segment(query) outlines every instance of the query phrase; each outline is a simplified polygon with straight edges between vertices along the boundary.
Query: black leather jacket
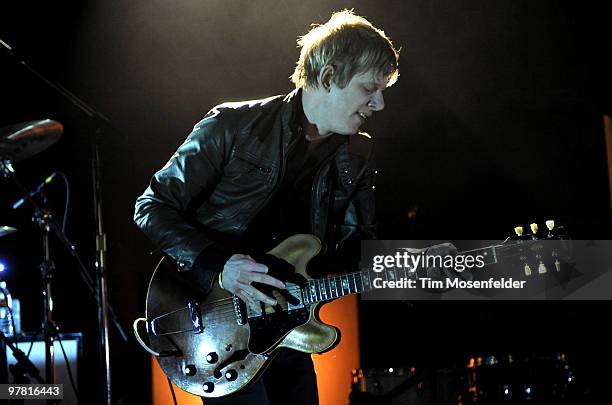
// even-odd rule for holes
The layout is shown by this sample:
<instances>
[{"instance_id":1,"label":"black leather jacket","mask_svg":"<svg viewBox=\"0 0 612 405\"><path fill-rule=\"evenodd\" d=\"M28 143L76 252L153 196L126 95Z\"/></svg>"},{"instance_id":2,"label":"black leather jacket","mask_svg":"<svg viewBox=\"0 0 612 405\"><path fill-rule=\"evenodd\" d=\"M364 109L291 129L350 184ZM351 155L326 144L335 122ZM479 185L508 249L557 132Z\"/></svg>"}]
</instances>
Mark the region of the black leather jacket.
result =
<instances>
[{"instance_id":1,"label":"black leather jacket","mask_svg":"<svg viewBox=\"0 0 612 405\"><path fill-rule=\"evenodd\" d=\"M207 249L214 249L220 235L240 236L258 212L270 201L282 179L286 155L295 137L302 136L299 122L298 99L302 93L297 90L288 95L238 103L225 103L214 108L200 121L164 167L155 174L144 194L137 199L134 219L139 228L165 253L175 261L180 271L191 269L199 255ZM374 238L376 230L374 212L374 193L375 171L372 150L372 142L368 135L363 134L347 137L332 157L319 166L313 182L311 200L311 231L324 242L328 249L336 251L350 240Z\"/></svg>"}]
</instances>

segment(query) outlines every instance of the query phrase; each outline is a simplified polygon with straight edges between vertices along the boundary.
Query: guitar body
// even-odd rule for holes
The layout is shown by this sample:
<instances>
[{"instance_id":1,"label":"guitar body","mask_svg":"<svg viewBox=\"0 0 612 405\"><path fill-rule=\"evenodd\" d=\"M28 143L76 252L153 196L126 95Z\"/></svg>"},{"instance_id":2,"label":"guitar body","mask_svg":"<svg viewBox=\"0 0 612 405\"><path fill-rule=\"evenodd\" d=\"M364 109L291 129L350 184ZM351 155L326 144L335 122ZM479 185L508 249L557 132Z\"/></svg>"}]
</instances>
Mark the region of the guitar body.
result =
<instances>
[{"instance_id":1,"label":"guitar body","mask_svg":"<svg viewBox=\"0 0 612 405\"><path fill-rule=\"evenodd\" d=\"M288 348L307 353L322 353L334 347L339 337L339 332L335 327L322 323L318 318L318 311L321 303L296 305L290 303L278 293L274 293L279 305L274 307L265 306L265 316L254 314L240 301L215 283L209 292L204 293L183 278L180 272L170 266L167 260L162 259L152 276L147 293L146 308L147 327L151 348L161 354L157 358L162 369L172 382L187 392L204 397L221 397L237 392L252 382L263 372L278 348ZM300 276L309 279L306 269L308 263L321 249L320 241L313 235L299 234L286 239L269 252L293 265ZM291 294L301 299L301 288L296 284L286 283Z\"/></svg>"}]
</instances>

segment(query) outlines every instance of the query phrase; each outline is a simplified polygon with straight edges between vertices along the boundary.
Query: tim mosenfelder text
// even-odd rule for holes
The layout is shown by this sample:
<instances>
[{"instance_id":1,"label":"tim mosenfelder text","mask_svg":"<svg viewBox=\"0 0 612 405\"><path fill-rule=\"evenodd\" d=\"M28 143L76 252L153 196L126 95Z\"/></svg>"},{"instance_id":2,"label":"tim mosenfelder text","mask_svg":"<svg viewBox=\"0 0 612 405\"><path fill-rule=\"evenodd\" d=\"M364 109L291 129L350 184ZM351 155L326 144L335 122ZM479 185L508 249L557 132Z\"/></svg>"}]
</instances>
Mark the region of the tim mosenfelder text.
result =
<instances>
[{"instance_id":1,"label":"tim mosenfelder text","mask_svg":"<svg viewBox=\"0 0 612 405\"><path fill-rule=\"evenodd\" d=\"M420 268L429 268L433 267L451 269L459 273L467 269L482 269L485 265L484 256L480 255L429 255L424 251L416 253L406 251L398 252L394 255L377 255L373 257L372 268L374 272L393 271L392 277L377 277L372 280L372 287L377 288L411 288L438 289L490 289L524 288L526 282L503 278L499 279L490 278L486 280L465 280L458 278L447 278L443 280L434 280L428 277L418 277L416 271ZM401 277L403 272L406 277Z\"/></svg>"}]
</instances>

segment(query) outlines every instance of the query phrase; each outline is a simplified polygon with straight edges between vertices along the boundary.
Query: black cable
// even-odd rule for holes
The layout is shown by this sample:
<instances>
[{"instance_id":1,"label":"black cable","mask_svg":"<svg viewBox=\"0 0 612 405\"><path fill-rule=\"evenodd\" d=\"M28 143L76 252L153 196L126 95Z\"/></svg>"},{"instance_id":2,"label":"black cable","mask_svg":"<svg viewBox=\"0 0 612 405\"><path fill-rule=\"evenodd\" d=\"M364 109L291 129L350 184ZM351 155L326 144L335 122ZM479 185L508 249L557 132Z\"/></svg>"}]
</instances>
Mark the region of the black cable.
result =
<instances>
[{"instance_id":1,"label":"black cable","mask_svg":"<svg viewBox=\"0 0 612 405\"><path fill-rule=\"evenodd\" d=\"M62 221L62 232L66 233L65 232L65 229L68 215L70 199L70 188L68 179L66 175L61 171L56 171L63 179L64 180L66 195L65 200L65 204L64 213Z\"/></svg>"},{"instance_id":2,"label":"black cable","mask_svg":"<svg viewBox=\"0 0 612 405\"><path fill-rule=\"evenodd\" d=\"M26 356L27 357L29 358L30 355L34 345L34 343L36 340L38 336L42 331L43 330L38 330L33 336L30 342L30 345L27 353Z\"/></svg>"},{"instance_id":3,"label":"black cable","mask_svg":"<svg viewBox=\"0 0 612 405\"><path fill-rule=\"evenodd\" d=\"M69 361L63 346L59 333L58 334L56 338L59 343L65 362L67 369L68 374L73 391L77 399L77 402L81 402L79 400L79 396L73 376Z\"/></svg>"},{"instance_id":4,"label":"black cable","mask_svg":"<svg viewBox=\"0 0 612 405\"><path fill-rule=\"evenodd\" d=\"M172 382L168 376L167 379L172 396L174 405L177 405L177 402L174 389L172 383Z\"/></svg>"}]
</instances>

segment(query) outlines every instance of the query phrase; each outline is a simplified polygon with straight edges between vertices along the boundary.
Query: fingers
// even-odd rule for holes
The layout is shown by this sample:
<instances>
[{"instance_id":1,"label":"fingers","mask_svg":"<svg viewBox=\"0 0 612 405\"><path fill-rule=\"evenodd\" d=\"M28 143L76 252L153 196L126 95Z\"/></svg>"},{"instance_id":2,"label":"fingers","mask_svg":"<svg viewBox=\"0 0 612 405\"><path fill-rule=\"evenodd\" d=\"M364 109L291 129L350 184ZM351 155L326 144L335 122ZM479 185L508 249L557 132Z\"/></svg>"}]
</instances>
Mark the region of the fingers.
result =
<instances>
[{"instance_id":1,"label":"fingers","mask_svg":"<svg viewBox=\"0 0 612 405\"><path fill-rule=\"evenodd\" d=\"M286 289L286 285L281 281L273 277L266 274L256 273L252 273L248 276L250 276L250 280L253 282L257 282L265 284L282 289Z\"/></svg>"},{"instance_id":2,"label":"fingers","mask_svg":"<svg viewBox=\"0 0 612 405\"><path fill-rule=\"evenodd\" d=\"M233 254L226 263L223 270L223 288L237 296L256 312L261 314L261 302L270 305L276 305L276 300L270 297L251 285L253 283L261 283L279 289L286 289L286 285L282 281L267 274L268 268L266 265L255 262L251 256L240 254Z\"/></svg>"},{"instance_id":3,"label":"fingers","mask_svg":"<svg viewBox=\"0 0 612 405\"><path fill-rule=\"evenodd\" d=\"M258 282L270 285L282 289L286 288L285 284L279 280L266 274L268 272L268 268L266 265L255 262L250 256L237 254L231 257L226 266L237 274L235 278L237 282L248 284L252 282Z\"/></svg>"},{"instance_id":4,"label":"fingers","mask_svg":"<svg viewBox=\"0 0 612 405\"><path fill-rule=\"evenodd\" d=\"M276 300L266 295L252 286L244 284L240 284L236 290L236 295L252 308L255 312L259 313L263 312L261 310L260 302L263 302L268 305L272 306L277 304Z\"/></svg>"},{"instance_id":5,"label":"fingers","mask_svg":"<svg viewBox=\"0 0 612 405\"><path fill-rule=\"evenodd\" d=\"M268 272L268 268L266 265L255 262L250 256L241 254L232 255L226 264L233 266L238 266L246 270L255 272L264 273Z\"/></svg>"}]
</instances>

